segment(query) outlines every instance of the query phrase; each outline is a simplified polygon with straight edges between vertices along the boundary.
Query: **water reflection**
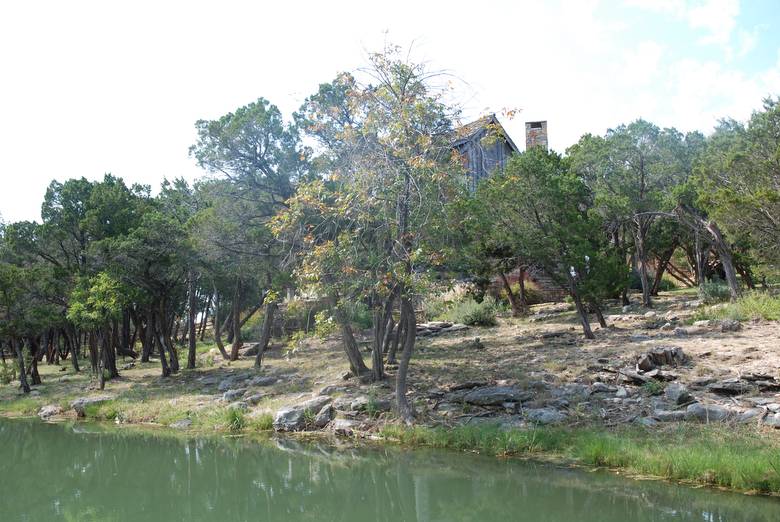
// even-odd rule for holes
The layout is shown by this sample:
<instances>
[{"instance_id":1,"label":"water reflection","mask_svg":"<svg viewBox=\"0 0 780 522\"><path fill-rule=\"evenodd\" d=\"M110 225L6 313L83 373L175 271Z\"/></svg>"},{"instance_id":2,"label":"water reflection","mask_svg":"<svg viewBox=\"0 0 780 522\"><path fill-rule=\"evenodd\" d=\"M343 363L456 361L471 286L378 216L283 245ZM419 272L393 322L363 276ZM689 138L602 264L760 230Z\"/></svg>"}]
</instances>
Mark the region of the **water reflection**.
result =
<instances>
[{"instance_id":1,"label":"water reflection","mask_svg":"<svg viewBox=\"0 0 780 522\"><path fill-rule=\"evenodd\" d=\"M183 440L144 434L129 435L115 429L97 433L87 425L49 425L36 422L0 421L0 519L4 521L92 520L109 521L411 521L523 521L546 522L577 521L661 521L756 522L780 520L780 503L776 500L670 486L662 483L628 481L612 475L551 468L545 465L430 451L336 448L322 444L303 445L286 438L265 444L246 440Z\"/></svg>"}]
</instances>

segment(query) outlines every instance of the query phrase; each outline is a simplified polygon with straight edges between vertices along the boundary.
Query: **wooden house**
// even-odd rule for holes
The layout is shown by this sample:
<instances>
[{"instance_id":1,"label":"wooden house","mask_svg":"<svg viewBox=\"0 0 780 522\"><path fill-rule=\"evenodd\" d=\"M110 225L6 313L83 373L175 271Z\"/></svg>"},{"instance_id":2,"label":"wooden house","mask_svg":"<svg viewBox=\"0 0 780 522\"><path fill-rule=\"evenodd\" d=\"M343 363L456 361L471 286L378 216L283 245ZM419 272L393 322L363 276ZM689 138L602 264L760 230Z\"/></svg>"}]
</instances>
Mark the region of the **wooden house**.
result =
<instances>
[{"instance_id":1,"label":"wooden house","mask_svg":"<svg viewBox=\"0 0 780 522\"><path fill-rule=\"evenodd\" d=\"M469 189L473 192L480 181L497 170L503 169L511 155L520 151L493 113L475 121L462 126L456 130L453 142L453 147L462 157L466 165L469 178L468 183Z\"/></svg>"}]
</instances>

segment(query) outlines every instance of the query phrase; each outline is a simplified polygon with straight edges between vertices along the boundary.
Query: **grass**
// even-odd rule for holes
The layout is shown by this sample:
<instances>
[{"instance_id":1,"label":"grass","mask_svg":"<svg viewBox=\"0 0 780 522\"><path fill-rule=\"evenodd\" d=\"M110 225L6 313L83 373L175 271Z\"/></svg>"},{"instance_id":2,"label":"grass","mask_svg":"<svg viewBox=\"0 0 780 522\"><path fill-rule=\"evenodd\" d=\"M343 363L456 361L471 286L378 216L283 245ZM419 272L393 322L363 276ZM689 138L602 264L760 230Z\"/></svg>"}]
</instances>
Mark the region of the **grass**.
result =
<instances>
[{"instance_id":1,"label":"grass","mask_svg":"<svg viewBox=\"0 0 780 522\"><path fill-rule=\"evenodd\" d=\"M733 303L726 303L706 308L696 313L695 320L715 319L718 320L729 319L741 321L748 321L754 319L761 319L773 321L780 321L780 296L770 294L766 292L755 291L745 294Z\"/></svg>"},{"instance_id":2,"label":"grass","mask_svg":"<svg viewBox=\"0 0 780 522\"><path fill-rule=\"evenodd\" d=\"M448 428L405 427L397 425L388 425L380 432L384 438L412 446L426 446L464 451L470 451L499 456L516 456L553 458L591 467L603 467L622 470L634 475L649 476L676 481L765 494L780 494L780 446L776 438L763 436L755 430L725 426L707 426L689 425L651 431L636 427L625 427L611 431L605 428L539 428L524 430L503 430L496 426L485 425Z\"/></svg>"}]
</instances>

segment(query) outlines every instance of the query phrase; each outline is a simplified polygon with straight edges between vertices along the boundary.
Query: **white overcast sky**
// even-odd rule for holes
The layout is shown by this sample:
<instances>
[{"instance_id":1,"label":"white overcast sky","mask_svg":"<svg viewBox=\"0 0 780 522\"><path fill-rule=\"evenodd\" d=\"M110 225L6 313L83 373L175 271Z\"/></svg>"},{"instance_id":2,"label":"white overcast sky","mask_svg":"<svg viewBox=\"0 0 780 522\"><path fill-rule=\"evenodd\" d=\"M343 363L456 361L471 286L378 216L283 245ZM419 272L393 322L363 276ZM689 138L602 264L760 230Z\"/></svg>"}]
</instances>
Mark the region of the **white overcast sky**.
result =
<instances>
[{"instance_id":1,"label":"white overcast sky","mask_svg":"<svg viewBox=\"0 0 780 522\"><path fill-rule=\"evenodd\" d=\"M363 66L367 50L378 50L386 38L403 46L414 42L413 56L462 79L458 92L468 118L513 107L523 110L516 119L505 123L515 142L522 148L524 120L548 119L551 147L562 152L585 132L603 133L607 128L642 117L663 126L708 132L720 116L746 119L766 95L780 95L780 0L652 0L543 2L539 1L480 2L401 0L389 2L223 1L17 1L0 3L0 215L5 222L39 218L40 204L49 181L83 176L96 180L108 171L131 182L158 186L163 177L195 179L203 174L188 157L187 150L194 140L194 121L215 118L263 95L289 116L320 83L331 80L337 72Z\"/></svg>"}]
</instances>

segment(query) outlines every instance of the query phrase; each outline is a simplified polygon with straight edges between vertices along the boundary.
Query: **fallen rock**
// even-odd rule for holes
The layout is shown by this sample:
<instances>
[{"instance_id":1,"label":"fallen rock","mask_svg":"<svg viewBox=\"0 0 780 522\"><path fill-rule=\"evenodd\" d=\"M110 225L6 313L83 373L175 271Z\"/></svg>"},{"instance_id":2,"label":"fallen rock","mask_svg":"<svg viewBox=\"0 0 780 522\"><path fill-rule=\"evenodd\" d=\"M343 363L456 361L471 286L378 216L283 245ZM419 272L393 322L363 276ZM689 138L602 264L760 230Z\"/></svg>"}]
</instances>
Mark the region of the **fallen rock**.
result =
<instances>
[{"instance_id":1,"label":"fallen rock","mask_svg":"<svg viewBox=\"0 0 780 522\"><path fill-rule=\"evenodd\" d=\"M738 320L727 319L720 322L721 328L721 332L736 332L742 330L742 325Z\"/></svg>"},{"instance_id":2,"label":"fallen rock","mask_svg":"<svg viewBox=\"0 0 780 522\"><path fill-rule=\"evenodd\" d=\"M711 326L711 321L709 320L698 320L700 321L695 321L693 324L694 327L707 327Z\"/></svg>"},{"instance_id":3,"label":"fallen rock","mask_svg":"<svg viewBox=\"0 0 780 522\"><path fill-rule=\"evenodd\" d=\"M637 423L645 427L654 427L658 425L658 421L651 417L642 417L636 420Z\"/></svg>"},{"instance_id":4,"label":"fallen rock","mask_svg":"<svg viewBox=\"0 0 780 522\"><path fill-rule=\"evenodd\" d=\"M537 409L526 409L525 413L528 420L541 425L554 424L562 422L566 419L566 415L564 413L554 409L548 408L541 408Z\"/></svg>"},{"instance_id":5,"label":"fallen rock","mask_svg":"<svg viewBox=\"0 0 780 522\"><path fill-rule=\"evenodd\" d=\"M354 430L360 425L357 421L346 419L335 419L332 423L332 428L335 434L342 436L351 436L354 434Z\"/></svg>"},{"instance_id":6,"label":"fallen rock","mask_svg":"<svg viewBox=\"0 0 780 522\"><path fill-rule=\"evenodd\" d=\"M248 409L248 405L246 402L242 401L235 401L237 402L233 402L227 406L227 409L230 410L246 411Z\"/></svg>"},{"instance_id":7,"label":"fallen rock","mask_svg":"<svg viewBox=\"0 0 780 522\"><path fill-rule=\"evenodd\" d=\"M533 393L521 390L517 388L508 386L493 386L474 389L465 395L463 399L466 403L484 406L495 406L507 402L523 402L533 398Z\"/></svg>"},{"instance_id":8,"label":"fallen rock","mask_svg":"<svg viewBox=\"0 0 780 522\"><path fill-rule=\"evenodd\" d=\"M722 395L734 396L743 394L750 391L753 389L750 384L739 379L725 379L727 380L718 381L708 385L708 391Z\"/></svg>"},{"instance_id":9,"label":"fallen rock","mask_svg":"<svg viewBox=\"0 0 780 522\"><path fill-rule=\"evenodd\" d=\"M655 410L652 417L660 422L676 422L685 420L686 416L686 412L681 410Z\"/></svg>"},{"instance_id":10,"label":"fallen rock","mask_svg":"<svg viewBox=\"0 0 780 522\"><path fill-rule=\"evenodd\" d=\"M732 412L723 406L708 404L695 403L688 406L685 417L688 420L692 420L704 422L717 422L726 420L730 416Z\"/></svg>"},{"instance_id":11,"label":"fallen rock","mask_svg":"<svg viewBox=\"0 0 780 522\"><path fill-rule=\"evenodd\" d=\"M768 415L764 417L762 421L765 425L776 428L780 428L780 413L774 413Z\"/></svg>"},{"instance_id":12,"label":"fallen rock","mask_svg":"<svg viewBox=\"0 0 780 522\"><path fill-rule=\"evenodd\" d=\"M739 414L737 421L740 423L746 423L757 420L764 415L764 413L767 411L762 408L751 408L746 410Z\"/></svg>"},{"instance_id":13,"label":"fallen rock","mask_svg":"<svg viewBox=\"0 0 780 522\"><path fill-rule=\"evenodd\" d=\"M316 415L314 421L314 426L320 429L325 427L334 418L335 412L333 406L327 403Z\"/></svg>"},{"instance_id":14,"label":"fallen rock","mask_svg":"<svg viewBox=\"0 0 780 522\"><path fill-rule=\"evenodd\" d=\"M277 382L278 378L271 376L256 376L249 380L248 384L251 386L255 386L259 387L268 386L273 384Z\"/></svg>"},{"instance_id":15,"label":"fallen rock","mask_svg":"<svg viewBox=\"0 0 780 522\"><path fill-rule=\"evenodd\" d=\"M286 407L277 411L274 419L273 426L276 431L298 431L306 428L306 414L315 415L315 412L320 412L325 405L331 403L331 398L326 396L321 396L313 398L298 405Z\"/></svg>"},{"instance_id":16,"label":"fallen rock","mask_svg":"<svg viewBox=\"0 0 780 522\"><path fill-rule=\"evenodd\" d=\"M192 424L193 422L191 419L187 418L186 419L182 419L169 424L169 427L175 429L185 429L189 428Z\"/></svg>"},{"instance_id":17,"label":"fallen rock","mask_svg":"<svg viewBox=\"0 0 780 522\"><path fill-rule=\"evenodd\" d=\"M226 402L231 402L241 397L245 394L246 390L244 387L239 389L229 390L224 393L221 399Z\"/></svg>"},{"instance_id":18,"label":"fallen rock","mask_svg":"<svg viewBox=\"0 0 780 522\"><path fill-rule=\"evenodd\" d=\"M257 393L249 396L245 398L245 402L249 404L254 405L258 404L264 397L265 395L262 393Z\"/></svg>"},{"instance_id":19,"label":"fallen rock","mask_svg":"<svg viewBox=\"0 0 780 522\"><path fill-rule=\"evenodd\" d=\"M61 414L63 410L60 406L56 405L45 405L39 410L38 415L43 421L51 417Z\"/></svg>"},{"instance_id":20,"label":"fallen rock","mask_svg":"<svg viewBox=\"0 0 780 522\"><path fill-rule=\"evenodd\" d=\"M114 399L112 396L98 396L96 397L84 397L76 399L70 403L71 408L75 410L78 417L85 417L86 413L85 411L88 406L100 404Z\"/></svg>"},{"instance_id":21,"label":"fallen rock","mask_svg":"<svg viewBox=\"0 0 780 522\"><path fill-rule=\"evenodd\" d=\"M391 402L383 399L372 399L366 396L360 396L350 402L350 410L355 411L373 411L374 413L388 411L391 409Z\"/></svg>"},{"instance_id":22,"label":"fallen rock","mask_svg":"<svg viewBox=\"0 0 780 522\"><path fill-rule=\"evenodd\" d=\"M135 367L135 363L134 362L130 362L130 363L125 364L120 368L123 370L129 370Z\"/></svg>"},{"instance_id":23,"label":"fallen rock","mask_svg":"<svg viewBox=\"0 0 780 522\"><path fill-rule=\"evenodd\" d=\"M684 385L677 383L673 383L666 386L664 390L664 394L667 400L676 405L683 405L692 402L694 399L688 390Z\"/></svg>"},{"instance_id":24,"label":"fallen rock","mask_svg":"<svg viewBox=\"0 0 780 522\"><path fill-rule=\"evenodd\" d=\"M594 382L589 389L589 394L593 395L599 393L611 393L616 391L616 387L608 385L602 382Z\"/></svg>"}]
</instances>

